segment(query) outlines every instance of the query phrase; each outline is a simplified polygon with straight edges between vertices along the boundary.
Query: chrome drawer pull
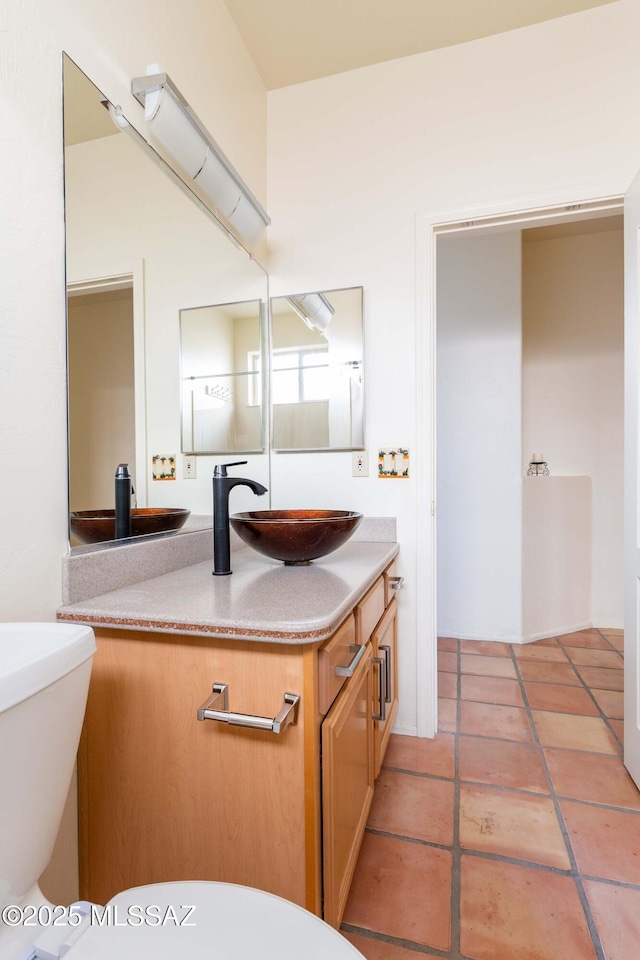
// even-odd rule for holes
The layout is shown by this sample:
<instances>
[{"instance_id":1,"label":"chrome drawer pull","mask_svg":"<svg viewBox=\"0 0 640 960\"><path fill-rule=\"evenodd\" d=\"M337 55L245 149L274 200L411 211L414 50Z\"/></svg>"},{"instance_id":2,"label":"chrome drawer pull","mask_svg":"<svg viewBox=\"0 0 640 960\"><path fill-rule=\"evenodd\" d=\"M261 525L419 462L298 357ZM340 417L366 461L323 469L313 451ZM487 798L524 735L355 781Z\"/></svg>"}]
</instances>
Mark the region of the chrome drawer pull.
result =
<instances>
[{"instance_id":1,"label":"chrome drawer pull","mask_svg":"<svg viewBox=\"0 0 640 960\"><path fill-rule=\"evenodd\" d=\"M229 692L229 685L224 683L214 683L212 687L212 695L197 709L197 721L213 720L227 723L233 725L270 731L275 734L280 734L287 726L297 724L300 695L285 692L282 706L275 718L270 718L232 712L228 710Z\"/></svg>"},{"instance_id":2,"label":"chrome drawer pull","mask_svg":"<svg viewBox=\"0 0 640 960\"><path fill-rule=\"evenodd\" d=\"M386 721L386 707L385 694L387 683L386 679L387 669L387 663L386 658L380 657L373 657L372 662L378 664L380 668L379 681L379 692L380 712L372 714L372 718L377 720Z\"/></svg>"},{"instance_id":3,"label":"chrome drawer pull","mask_svg":"<svg viewBox=\"0 0 640 960\"><path fill-rule=\"evenodd\" d=\"M404 584L405 578L400 576L389 577L389 583L390 589L397 591L401 589Z\"/></svg>"},{"instance_id":4,"label":"chrome drawer pull","mask_svg":"<svg viewBox=\"0 0 640 960\"><path fill-rule=\"evenodd\" d=\"M355 655L351 661L347 666L337 666L334 668L336 676L347 677L352 677L359 663L365 654L366 648L366 644L361 645L351 644L350 643L349 648Z\"/></svg>"},{"instance_id":5,"label":"chrome drawer pull","mask_svg":"<svg viewBox=\"0 0 640 960\"><path fill-rule=\"evenodd\" d=\"M384 652L385 666L385 692L384 699L386 703L391 703L392 699L391 682L391 649L389 645L380 645L379 650Z\"/></svg>"}]
</instances>

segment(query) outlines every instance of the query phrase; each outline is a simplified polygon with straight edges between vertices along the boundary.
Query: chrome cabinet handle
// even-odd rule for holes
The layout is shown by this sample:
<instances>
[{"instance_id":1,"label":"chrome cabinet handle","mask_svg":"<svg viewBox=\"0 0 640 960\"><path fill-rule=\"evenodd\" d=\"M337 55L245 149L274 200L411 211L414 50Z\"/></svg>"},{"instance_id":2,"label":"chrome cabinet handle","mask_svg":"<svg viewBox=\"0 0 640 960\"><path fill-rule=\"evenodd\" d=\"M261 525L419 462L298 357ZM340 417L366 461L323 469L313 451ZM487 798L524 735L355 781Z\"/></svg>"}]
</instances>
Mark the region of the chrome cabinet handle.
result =
<instances>
[{"instance_id":1,"label":"chrome cabinet handle","mask_svg":"<svg viewBox=\"0 0 640 960\"><path fill-rule=\"evenodd\" d=\"M401 589L404 584L405 578L400 576L389 577L389 583L390 589L397 591Z\"/></svg>"},{"instance_id":2,"label":"chrome cabinet handle","mask_svg":"<svg viewBox=\"0 0 640 960\"><path fill-rule=\"evenodd\" d=\"M286 727L297 723L300 695L289 693L284 694L282 707L275 717L271 718L233 712L228 710L229 692L229 685L224 683L214 683L212 687L212 694L197 710L197 721L213 720L239 726L270 731L275 734L280 734Z\"/></svg>"},{"instance_id":3,"label":"chrome cabinet handle","mask_svg":"<svg viewBox=\"0 0 640 960\"><path fill-rule=\"evenodd\" d=\"M372 662L378 664L380 668L379 679L379 696L380 708L379 712L372 714L372 718L382 721L386 720L386 701L385 696L387 683L386 679L387 671L387 662L385 657L373 657Z\"/></svg>"},{"instance_id":4,"label":"chrome cabinet handle","mask_svg":"<svg viewBox=\"0 0 640 960\"><path fill-rule=\"evenodd\" d=\"M352 677L358 665L365 654L366 648L366 644L361 645L351 644L350 643L349 648L355 655L349 664L345 666L335 666L334 671L336 676L345 677Z\"/></svg>"},{"instance_id":5,"label":"chrome cabinet handle","mask_svg":"<svg viewBox=\"0 0 640 960\"><path fill-rule=\"evenodd\" d=\"M391 649L389 645L380 645L379 650L384 652L385 668L385 690L384 699L386 703L391 703L392 699L391 682Z\"/></svg>"}]
</instances>

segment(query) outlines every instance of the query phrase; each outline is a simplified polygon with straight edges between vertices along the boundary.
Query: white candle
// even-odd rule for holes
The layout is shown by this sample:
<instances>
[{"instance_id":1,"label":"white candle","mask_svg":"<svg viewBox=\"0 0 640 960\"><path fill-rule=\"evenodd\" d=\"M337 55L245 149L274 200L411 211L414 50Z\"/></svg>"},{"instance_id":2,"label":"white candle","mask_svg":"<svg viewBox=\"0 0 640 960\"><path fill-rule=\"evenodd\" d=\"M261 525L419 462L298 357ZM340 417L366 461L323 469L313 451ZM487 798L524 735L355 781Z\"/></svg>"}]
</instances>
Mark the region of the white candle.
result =
<instances>
[{"instance_id":1,"label":"white candle","mask_svg":"<svg viewBox=\"0 0 640 960\"><path fill-rule=\"evenodd\" d=\"M540 463L544 462L544 455L541 453L533 453L532 456L532 462L536 463Z\"/></svg>"}]
</instances>

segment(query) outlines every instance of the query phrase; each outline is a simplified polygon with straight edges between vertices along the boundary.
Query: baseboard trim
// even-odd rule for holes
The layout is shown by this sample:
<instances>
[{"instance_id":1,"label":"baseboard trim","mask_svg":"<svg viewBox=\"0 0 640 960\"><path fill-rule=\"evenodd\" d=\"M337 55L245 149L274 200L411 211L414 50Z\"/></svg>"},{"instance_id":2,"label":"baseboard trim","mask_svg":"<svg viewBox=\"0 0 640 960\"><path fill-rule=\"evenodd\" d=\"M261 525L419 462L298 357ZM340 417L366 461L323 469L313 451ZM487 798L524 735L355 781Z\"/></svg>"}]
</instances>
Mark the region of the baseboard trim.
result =
<instances>
[{"instance_id":1,"label":"baseboard trim","mask_svg":"<svg viewBox=\"0 0 640 960\"><path fill-rule=\"evenodd\" d=\"M394 724L392 729L392 733L394 734L417 737L417 725L413 724Z\"/></svg>"},{"instance_id":2,"label":"baseboard trim","mask_svg":"<svg viewBox=\"0 0 640 960\"><path fill-rule=\"evenodd\" d=\"M519 643L523 642L522 636L510 635L506 635L502 636L494 634L490 635L480 634L465 633L454 631L438 630L438 636L461 640L468 640L488 642Z\"/></svg>"},{"instance_id":3,"label":"baseboard trim","mask_svg":"<svg viewBox=\"0 0 640 960\"><path fill-rule=\"evenodd\" d=\"M528 635L524 638L523 642L528 643L543 639L552 638L561 635L576 632L587 629L591 629L594 625L590 620L572 624L566 624Z\"/></svg>"},{"instance_id":4,"label":"baseboard trim","mask_svg":"<svg viewBox=\"0 0 640 960\"><path fill-rule=\"evenodd\" d=\"M584 621L578 623L566 624L525 636L508 635L504 636L466 633L455 631L438 630L438 635L454 639L488 642L503 642L515 644L525 644L537 641L592 628L604 630L609 629L624 629L624 624L619 625L617 620L614 624L610 621Z\"/></svg>"}]
</instances>

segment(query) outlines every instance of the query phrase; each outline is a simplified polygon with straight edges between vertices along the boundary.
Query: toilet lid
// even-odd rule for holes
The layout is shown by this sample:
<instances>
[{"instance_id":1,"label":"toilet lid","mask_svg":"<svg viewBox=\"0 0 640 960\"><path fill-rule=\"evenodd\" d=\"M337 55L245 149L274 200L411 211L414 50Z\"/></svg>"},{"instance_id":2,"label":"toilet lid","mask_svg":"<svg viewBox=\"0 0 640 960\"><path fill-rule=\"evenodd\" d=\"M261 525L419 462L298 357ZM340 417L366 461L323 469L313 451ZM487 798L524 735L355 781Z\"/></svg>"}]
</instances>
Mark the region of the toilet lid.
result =
<instances>
[{"instance_id":1,"label":"toilet lid","mask_svg":"<svg viewBox=\"0 0 640 960\"><path fill-rule=\"evenodd\" d=\"M244 886L214 882L181 882L150 885L130 889L114 897L105 908L97 908L91 924L65 955L65 960L183 960L188 957L216 960L328 960L363 960L362 954L334 929L301 907L268 893Z\"/></svg>"}]
</instances>

